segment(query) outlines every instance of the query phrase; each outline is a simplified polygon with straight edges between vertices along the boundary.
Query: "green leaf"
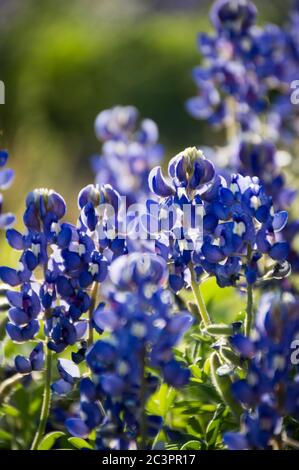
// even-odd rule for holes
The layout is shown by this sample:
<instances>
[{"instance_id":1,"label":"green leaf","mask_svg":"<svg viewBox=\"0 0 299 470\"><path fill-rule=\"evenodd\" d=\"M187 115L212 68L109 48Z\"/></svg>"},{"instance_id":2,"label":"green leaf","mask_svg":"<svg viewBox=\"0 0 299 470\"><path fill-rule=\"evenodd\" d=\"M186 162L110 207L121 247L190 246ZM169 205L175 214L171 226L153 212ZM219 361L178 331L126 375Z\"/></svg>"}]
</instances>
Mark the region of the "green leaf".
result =
<instances>
[{"instance_id":1,"label":"green leaf","mask_svg":"<svg viewBox=\"0 0 299 470\"><path fill-rule=\"evenodd\" d=\"M147 405L147 410L151 413L165 418L168 411L174 400L176 393L173 388L169 387L165 384L162 384L158 391L152 395Z\"/></svg>"},{"instance_id":2,"label":"green leaf","mask_svg":"<svg viewBox=\"0 0 299 470\"><path fill-rule=\"evenodd\" d=\"M8 432L2 429L0 429L0 442L1 440L4 441L8 441L12 440L12 435Z\"/></svg>"},{"instance_id":3,"label":"green leaf","mask_svg":"<svg viewBox=\"0 0 299 470\"><path fill-rule=\"evenodd\" d=\"M80 449L84 448L93 449L93 447L85 440L81 438L76 437L72 437L68 439L68 442L72 444L75 448Z\"/></svg>"},{"instance_id":4,"label":"green leaf","mask_svg":"<svg viewBox=\"0 0 299 470\"><path fill-rule=\"evenodd\" d=\"M200 450L202 445L200 441L192 440L190 440L181 447L181 450Z\"/></svg>"},{"instance_id":5,"label":"green leaf","mask_svg":"<svg viewBox=\"0 0 299 470\"><path fill-rule=\"evenodd\" d=\"M20 415L20 411L16 408L8 404L3 404L1 408L1 411L6 415L13 417L18 417Z\"/></svg>"},{"instance_id":6,"label":"green leaf","mask_svg":"<svg viewBox=\"0 0 299 470\"><path fill-rule=\"evenodd\" d=\"M65 435L65 433L59 431L55 431L48 434L43 438L38 447L38 450L48 450L52 448L55 443L57 439Z\"/></svg>"}]
</instances>

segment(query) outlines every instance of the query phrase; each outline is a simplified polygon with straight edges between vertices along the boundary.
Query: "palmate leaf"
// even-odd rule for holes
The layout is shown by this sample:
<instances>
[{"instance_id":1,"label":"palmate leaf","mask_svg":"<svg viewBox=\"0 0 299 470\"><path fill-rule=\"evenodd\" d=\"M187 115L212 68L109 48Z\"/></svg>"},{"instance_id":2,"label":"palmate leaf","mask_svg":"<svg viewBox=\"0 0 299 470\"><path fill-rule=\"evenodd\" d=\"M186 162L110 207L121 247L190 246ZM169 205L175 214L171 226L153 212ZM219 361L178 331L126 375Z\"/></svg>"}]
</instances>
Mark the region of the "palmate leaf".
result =
<instances>
[{"instance_id":1,"label":"palmate leaf","mask_svg":"<svg viewBox=\"0 0 299 470\"><path fill-rule=\"evenodd\" d=\"M43 438L38 447L38 450L47 450L51 449L57 440L58 439L66 434L60 431L55 431L48 434Z\"/></svg>"}]
</instances>

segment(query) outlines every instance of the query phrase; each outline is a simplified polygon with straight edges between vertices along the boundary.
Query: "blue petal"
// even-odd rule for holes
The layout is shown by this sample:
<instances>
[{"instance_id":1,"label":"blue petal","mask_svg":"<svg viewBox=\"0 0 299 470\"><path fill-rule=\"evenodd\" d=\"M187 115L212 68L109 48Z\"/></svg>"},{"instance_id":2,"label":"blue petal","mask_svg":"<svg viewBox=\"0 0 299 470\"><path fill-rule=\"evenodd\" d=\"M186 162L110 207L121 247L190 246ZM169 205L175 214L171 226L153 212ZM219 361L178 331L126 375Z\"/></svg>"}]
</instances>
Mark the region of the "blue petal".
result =
<instances>
[{"instance_id":1,"label":"blue petal","mask_svg":"<svg viewBox=\"0 0 299 470\"><path fill-rule=\"evenodd\" d=\"M81 419L77 418L69 418L71 419L67 419L65 423L66 427L70 434L71 434L76 437L86 438L90 432L89 428L86 425Z\"/></svg>"},{"instance_id":2,"label":"blue petal","mask_svg":"<svg viewBox=\"0 0 299 470\"><path fill-rule=\"evenodd\" d=\"M17 307L21 309L23 308L23 295L21 292L13 291L7 291L6 294L7 298L9 302L12 306Z\"/></svg>"},{"instance_id":3,"label":"blue petal","mask_svg":"<svg viewBox=\"0 0 299 470\"><path fill-rule=\"evenodd\" d=\"M286 260L288 256L289 252L289 244L285 242L278 242L272 246L269 252L270 257L275 260L281 262Z\"/></svg>"},{"instance_id":4,"label":"blue petal","mask_svg":"<svg viewBox=\"0 0 299 470\"><path fill-rule=\"evenodd\" d=\"M282 211L277 213L274 215L273 225L273 228L275 232L278 232L284 229L288 221L288 214L286 211Z\"/></svg>"},{"instance_id":5,"label":"blue petal","mask_svg":"<svg viewBox=\"0 0 299 470\"><path fill-rule=\"evenodd\" d=\"M2 266L1 268L0 266L0 277L2 281L3 282L8 284L14 287L20 284L20 280L18 274L16 270L11 268Z\"/></svg>"},{"instance_id":6,"label":"blue petal","mask_svg":"<svg viewBox=\"0 0 299 470\"><path fill-rule=\"evenodd\" d=\"M5 229L9 228L14 225L14 224L16 220L15 215L11 213L0 214L0 228Z\"/></svg>"},{"instance_id":7,"label":"blue petal","mask_svg":"<svg viewBox=\"0 0 299 470\"><path fill-rule=\"evenodd\" d=\"M8 151L4 150L0 150L0 167L2 167L6 165L7 161L9 156Z\"/></svg>"},{"instance_id":8,"label":"blue petal","mask_svg":"<svg viewBox=\"0 0 299 470\"><path fill-rule=\"evenodd\" d=\"M235 201L233 192L229 189L227 188L221 188L220 191L220 199L222 203L226 205L230 206L235 203L233 202Z\"/></svg>"},{"instance_id":9,"label":"blue petal","mask_svg":"<svg viewBox=\"0 0 299 470\"><path fill-rule=\"evenodd\" d=\"M94 384L91 379L87 378L83 378L80 383L80 395L82 400L86 399L90 401L94 401L96 398L96 388Z\"/></svg>"},{"instance_id":10,"label":"blue petal","mask_svg":"<svg viewBox=\"0 0 299 470\"><path fill-rule=\"evenodd\" d=\"M57 279L56 284L57 286L57 290L60 295L65 296L67 297L72 295L74 291L72 286L70 282L67 278L63 276L59 276ZM1 271L0 274L1 276Z\"/></svg>"},{"instance_id":11,"label":"blue petal","mask_svg":"<svg viewBox=\"0 0 299 470\"><path fill-rule=\"evenodd\" d=\"M222 251L218 246L206 243L204 243L202 247L202 252L204 256L209 262L213 263L217 263L225 259L226 256L224 255Z\"/></svg>"},{"instance_id":12,"label":"blue petal","mask_svg":"<svg viewBox=\"0 0 299 470\"><path fill-rule=\"evenodd\" d=\"M17 372L21 373L22 374L27 374L31 372L32 370L30 360L24 357L25 356L17 355L15 359L15 365Z\"/></svg>"},{"instance_id":13,"label":"blue petal","mask_svg":"<svg viewBox=\"0 0 299 470\"><path fill-rule=\"evenodd\" d=\"M37 371L39 371L43 369L44 364L44 360L43 343L41 342L37 344L37 345L32 351L29 357L29 358L31 362L32 370Z\"/></svg>"},{"instance_id":14,"label":"blue petal","mask_svg":"<svg viewBox=\"0 0 299 470\"><path fill-rule=\"evenodd\" d=\"M180 388L187 384L189 382L190 376L190 371L187 369L182 367L176 360L172 360L164 366L163 371L164 378L166 382L176 388Z\"/></svg>"},{"instance_id":15,"label":"blue petal","mask_svg":"<svg viewBox=\"0 0 299 470\"><path fill-rule=\"evenodd\" d=\"M80 372L78 367L73 361L65 359L59 358L58 361L57 367L61 377L66 381L70 383L73 383L74 379L80 377Z\"/></svg>"},{"instance_id":16,"label":"blue petal","mask_svg":"<svg viewBox=\"0 0 299 470\"><path fill-rule=\"evenodd\" d=\"M100 330L105 331L105 330L112 331L116 328L119 322L117 315L111 310L112 311L107 311L103 310L103 306L101 305L96 309L93 314L93 320L96 325Z\"/></svg>"},{"instance_id":17,"label":"blue petal","mask_svg":"<svg viewBox=\"0 0 299 470\"><path fill-rule=\"evenodd\" d=\"M248 442L246 438L246 437L239 433L230 432L226 432L223 437L223 441L227 447L231 450L244 450L248 449Z\"/></svg>"},{"instance_id":18,"label":"blue petal","mask_svg":"<svg viewBox=\"0 0 299 470\"><path fill-rule=\"evenodd\" d=\"M171 289L175 292L179 292L184 286L184 278L181 276L174 274L170 274L169 277L169 285Z\"/></svg>"},{"instance_id":19,"label":"blue petal","mask_svg":"<svg viewBox=\"0 0 299 470\"><path fill-rule=\"evenodd\" d=\"M125 387L125 383L123 379L116 374L112 373L105 373L100 376L100 382L103 389L108 395L116 396L121 395Z\"/></svg>"},{"instance_id":20,"label":"blue petal","mask_svg":"<svg viewBox=\"0 0 299 470\"><path fill-rule=\"evenodd\" d=\"M239 380L233 383L232 386L232 392L235 398L240 402L247 405L253 405L254 400L254 396L253 392L251 388L248 384L246 380L242 379L244 380Z\"/></svg>"},{"instance_id":21,"label":"blue petal","mask_svg":"<svg viewBox=\"0 0 299 470\"><path fill-rule=\"evenodd\" d=\"M191 326L193 322L193 318L192 315L188 314L182 315L179 314L172 317L167 327L167 330L172 333L181 333L182 336Z\"/></svg>"},{"instance_id":22,"label":"blue petal","mask_svg":"<svg viewBox=\"0 0 299 470\"><path fill-rule=\"evenodd\" d=\"M62 379L57 380L59 381L54 382L51 386L51 388L53 392L58 394L59 395L65 395L69 393L72 389L72 385L64 380Z\"/></svg>"},{"instance_id":23,"label":"blue petal","mask_svg":"<svg viewBox=\"0 0 299 470\"><path fill-rule=\"evenodd\" d=\"M158 195L162 197L165 197L173 195L174 191L172 187L168 185L163 176L161 171L161 167L156 167L151 170L151 171L148 178L149 186L151 191Z\"/></svg>"},{"instance_id":24,"label":"blue petal","mask_svg":"<svg viewBox=\"0 0 299 470\"><path fill-rule=\"evenodd\" d=\"M77 323L76 322L75 327L77 335L77 340L81 340L85 335L87 331L88 324L87 321L81 321Z\"/></svg>"},{"instance_id":25,"label":"blue petal","mask_svg":"<svg viewBox=\"0 0 299 470\"><path fill-rule=\"evenodd\" d=\"M234 348L245 358L251 358L254 356L255 352L255 348L253 342L248 338L240 334L236 334L238 335L234 335L231 339L231 342Z\"/></svg>"},{"instance_id":26,"label":"blue petal","mask_svg":"<svg viewBox=\"0 0 299 470\"><path fill-rule=\"evenodd\" d=\"M12 182L14 178L14 171L10 169L5 169L0 171L0 189L3 190L8 189L12 183Z\"/></svg>"},{"instance_id":27,"label":"blue petal","mask_svg":"<svg viewBox=\"0 0 299 470\"><path fill-rule=\"evenodd\" d=\"M11 247L17 250L23 250L24 248L24 243L22 234L17 231L18 230L13 229L9 229L6 233L6 237L8 242Z\"/></svg>"},{"instance_id":28,"label":"blue petal","mask_svg":"<svg viewBox=\"0 0 299 470\"><path fill-rule=\"evenodd\" d=\"M6 326L6 331L8 335L13 341L18 342L22 342L23 340L20 328L15 325L15 324L8 322Z\"/></svg>"},{"instance_id":29,"label":"blue petal","mask_svg":"<svg viewBox=\"0 0 299 470\"><path fill-rule=\"evenodd\" d=\"M23 310L22 309L13 307L13 308L10 309L8 313L9 319L16 325L22 325L27 324L30 320L30 318L28 314Z\"/></svg>"}]
</instances>

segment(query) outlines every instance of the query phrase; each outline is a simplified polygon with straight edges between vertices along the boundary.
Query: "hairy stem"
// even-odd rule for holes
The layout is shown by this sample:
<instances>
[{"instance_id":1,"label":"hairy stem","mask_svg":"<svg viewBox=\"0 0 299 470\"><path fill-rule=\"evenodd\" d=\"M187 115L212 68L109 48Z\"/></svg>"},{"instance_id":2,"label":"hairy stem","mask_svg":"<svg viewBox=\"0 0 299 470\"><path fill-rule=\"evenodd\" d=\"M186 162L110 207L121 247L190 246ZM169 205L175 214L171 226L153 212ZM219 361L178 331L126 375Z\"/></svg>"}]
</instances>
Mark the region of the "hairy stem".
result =
<instances>
[{"instance_id":1,"label":"hairy stem","mask_svg":"<svg viewBox=\"0 0 299 470\"><path fill-rule=\"evenodd\" d=\"M201 319L206 327L211 324L211 320L204 301L203 297L202 297L199 284L196 282L196 278L195 273L193 268L191 266L190 270L191 276L191 286L194 298L198 307Z\"/></svg>"},{"instance_id":2,"label":"hairy stem","mask_svg":"<svg viewBox=\"0 0 299 470\"><path fill-rule=\"evenodd\" d=\"M141 450L145 450L146 449L147 441L147 427L146 404L146 388L145 365L145 357L146 353L145 348L144 348L141 355L140 361L141 367L141 372L140 370L141 375L140 396L140 407L141 411L140 430L140 446Z\"/></svg>"},{"instance_id":3,"label":"hairy stem","mask_svg":"<svg viewBox=\"0 0 299 470\"><path fill-rule=\"evenodd\" d=\"M248 284L247 289L247 298L246 317L245 332L246 336L249 336L251 331L253 316L253 290L252 285Z\"/></svg>"},{"instance_id":4,"label":"hairy stem","mask_svg":"<svg viewBox=\"0 0 299 470\"><path fill-rule=\"evenodd\" d=\"M237 422L239 422L243 411L241 407L232 395L231 390L232 382L229 376L225 375L223 376L218 374L218 370L222 365L218 352L213 352L210 357L210 361L211 377L213 384L217 392L225 404L229 407Z\"/></svg>"},{"instance_id":5,"label":"hairy stem","mask_svg":"<svg viewBox=\"0 0 299 470\"><path fill-rule=\"evenodd\" d=\"M46 425L49 413L51 398L51 379L52 357L52 353L46 345L45 352L45 380L43 398L40 417L39 424L35 435L32 443L31 450L37 450L45 432Z\"/></svg>"},{"instance_id":6,"label":"hairy stem","mask_svg":"<svg viewBox=\"0 0 299 470\"><path fill-rule=\"evenodd\" d=\"M88 320L89 318L88 327L88 337L87 341L88 347L92 345L94 340L93 331L93 327L92 322L93 318L93 314L96 306L98 289L98 283L94 282L92 286L91 293L91 303L88 314Z\"/></svg>"},{"instance_id":7,"label":"hairy stem","mask_svg":"<svg viewBox=\"0 0 299 470\"><path fill-rule=\"evenodd\" d=\"M2 382L0 386L0 405L4 400L5 398L9 393L14 386L15 385L19 383L24 376L24 375L17 373Z\"/></svg>"}]
</instances>

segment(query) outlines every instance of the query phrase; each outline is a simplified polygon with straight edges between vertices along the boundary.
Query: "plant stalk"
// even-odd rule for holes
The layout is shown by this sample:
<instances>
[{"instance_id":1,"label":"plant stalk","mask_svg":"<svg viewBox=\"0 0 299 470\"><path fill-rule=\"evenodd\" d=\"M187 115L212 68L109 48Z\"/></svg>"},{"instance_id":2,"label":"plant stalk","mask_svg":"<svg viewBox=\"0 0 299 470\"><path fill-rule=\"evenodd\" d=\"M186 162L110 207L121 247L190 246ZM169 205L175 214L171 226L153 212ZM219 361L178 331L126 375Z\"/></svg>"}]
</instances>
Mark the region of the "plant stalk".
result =
<instances>
[{"instance_id":1,"label":"plant stalk","mask_svg":"<svg viewBox=\"0 0 299 470\"><path fill-rule=\"evenodd\" d=\"M194 270L191 266L190 270L191 276L191 286L194 298L198 307L201 319L203 322L205 327L206 327L211 324L211 320L208 312L203 298L201 294L200 287L196 280Z\"/></svg>"},{"instance_id":2,"label":"plant stalk","mask_svg":"<svg viewBox=\"0 0 299 470\"><path fill-rule=\"evenodd\" d=\"M46 345L45 354L45 381L43 397L40 418L38 427L32 443L31 450L37 450L40 443L44 435L47 421L49 414L51 398L51 380L52 358L52 354L51 349L50 351Z\"/></svg>"},{"instance_id":3,"label":"plant stalk","mask_svg":"<svg viewBox=\"0 0 299 470\"><path fill-rule=\"evenodd\" d=\"M88 313L88 334L87 345L90 346L92 345L94 341L93 328L92 322L93 318L93 314L96 306L98 289L98 283L94 282L92 286L91 293L91 304Z\"/></svg>"}]
</instances>

